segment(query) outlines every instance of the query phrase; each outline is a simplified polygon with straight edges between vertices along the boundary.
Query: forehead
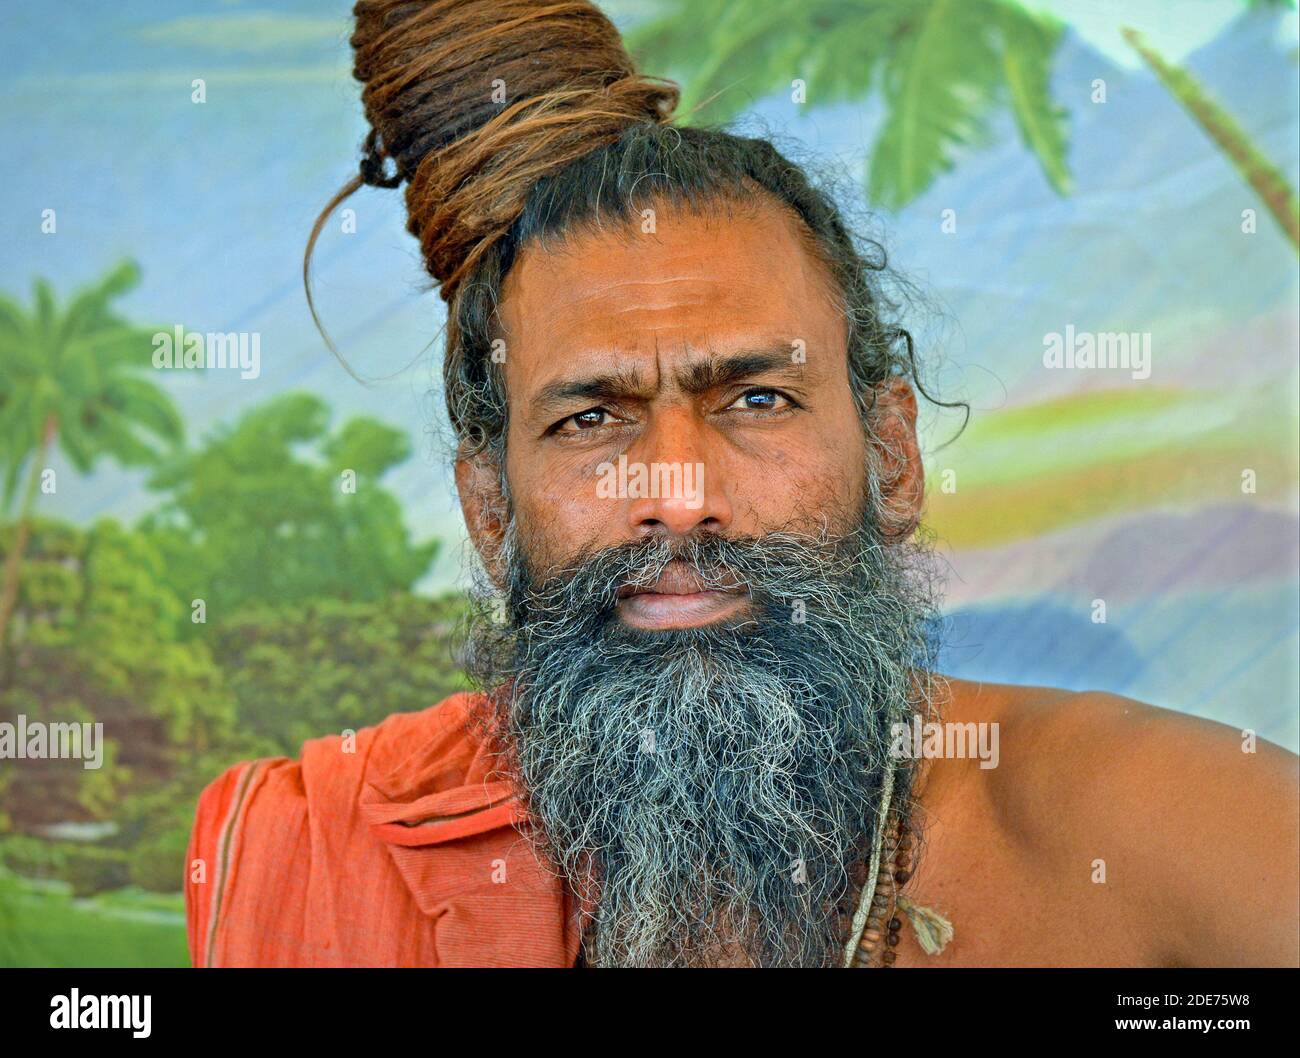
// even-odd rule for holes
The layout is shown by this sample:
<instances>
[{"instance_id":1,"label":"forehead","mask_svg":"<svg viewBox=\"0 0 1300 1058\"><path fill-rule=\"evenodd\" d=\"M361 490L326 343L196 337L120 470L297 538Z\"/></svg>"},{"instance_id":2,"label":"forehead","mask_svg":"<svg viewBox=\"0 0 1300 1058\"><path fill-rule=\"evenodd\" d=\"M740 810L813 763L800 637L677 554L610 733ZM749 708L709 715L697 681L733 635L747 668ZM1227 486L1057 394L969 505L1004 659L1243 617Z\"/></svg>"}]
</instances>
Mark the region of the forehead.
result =
<instances>
[{"instance_id":1,"label":"forehead","mask_svg":"<svg viewBox=\"0 0 1300 1058\"><path fill-rule=\"evenodd\" d=\"M802 340L808 349L845 348L844 320L832 304L830 277L802 240L797 217L761 200L753 206L715 213L690 212L666 203L655 206L654 232L643 232L640 217L593 232L581 231L545 248L535 241L525 248L505 282L497 316L508 353L505 360L508 387L532 389L586 362L637 361L702 350L717 352Z\"/></svg>"}]
</instances>

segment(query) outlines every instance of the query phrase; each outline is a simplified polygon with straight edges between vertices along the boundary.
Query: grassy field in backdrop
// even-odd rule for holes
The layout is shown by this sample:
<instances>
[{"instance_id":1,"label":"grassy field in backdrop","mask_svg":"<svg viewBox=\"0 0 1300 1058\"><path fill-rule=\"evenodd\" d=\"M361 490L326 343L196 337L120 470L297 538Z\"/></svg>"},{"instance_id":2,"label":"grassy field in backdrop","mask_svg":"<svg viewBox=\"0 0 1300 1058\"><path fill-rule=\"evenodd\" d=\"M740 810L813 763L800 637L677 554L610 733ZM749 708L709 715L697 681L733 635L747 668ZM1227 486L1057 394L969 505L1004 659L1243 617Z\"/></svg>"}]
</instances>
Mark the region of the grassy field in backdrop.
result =
<instances>
[{"instance_id":1,"label":"grassy field in backdrop","mask_svg":"<svg viewBox=\"0 0 1300 1058\"><path fill-rule=\"evenodd\" d=\"M56 881L32 881L5 873L0 879L0 965L11 967L188 967L183 898L181 894L165 895L127 888L85 899L74 899L68 884Z\"/></svg>"}]
</instances>

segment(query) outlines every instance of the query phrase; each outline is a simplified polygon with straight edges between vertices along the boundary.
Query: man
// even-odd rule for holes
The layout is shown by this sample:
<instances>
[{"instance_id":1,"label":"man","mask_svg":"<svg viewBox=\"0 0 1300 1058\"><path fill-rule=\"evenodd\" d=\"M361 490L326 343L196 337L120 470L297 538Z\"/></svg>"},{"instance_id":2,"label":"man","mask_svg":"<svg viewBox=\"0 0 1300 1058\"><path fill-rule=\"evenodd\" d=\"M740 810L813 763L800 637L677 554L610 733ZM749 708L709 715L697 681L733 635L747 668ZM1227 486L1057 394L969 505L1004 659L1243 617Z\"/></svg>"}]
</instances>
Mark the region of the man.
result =
<instances>
[{"instance_id":1,"label":"man","mask_svg":"<svg viewBox=\"0 0 1300 1058\"><path fill-rule=\"evenodd\" d=\"M703 533L759 538L773 526L849 529L865 503L865 453L842 354L843 322L820 295L812 261L790 276L788 263L807 258L792 221L767 208L751 217L684 221L653 238L629 240L621 232L589 236L559 256L526 250L501 309L510 350L505 373L512 406L507 472L522 551L539 571L564 569L577 553L643 541L684 541ZM1294 757L1266 743L1244 753L1241 732L1114 696L947 681L936 691L935 710L947 723L999 725L998 767L982 768L978 759L927 759L916 792L926 822L924 855L912 884L916 902L941 909L954 926L954 940L938 956L926 957L906 930L894 965L1067 965L1286 964L1296 963L1296 773ZM655 583L616 601L614 621L652 637L746 618L744 591L701 588L694 570L674 562ZM703 503L684 495L598 498L596 465L618 450L637 463L703 465ZM899 514L919 515L922 490L912 391L902 383L889 389L891 444L900 462L884 500ZM317 820L296 774L284 794L304 832L284 855L348 840L332 828L387 824L392 811L366 816L367 803L320 806L331 815ZM474 908L500 904L501 922L509 918L510 881L493 882L495 854L518 841L513 832L474 861L450 860L468 887L484 890ZM485 553L500 549L480 514L486 489L472 461L461 461L457 476L474 540ZM348 773L338 799L357 795L357 764L336 737L314 752L313 766ZM615 702L628 752L641 750L635 700ZM266 901L273 921L295 921L301 912L255 892L235 893L247 902ZM403 833L392 847L398 872L421 846ZM376 908L374 925L351 918L335 927L368 935L382 926L384 912ZM647 873L663 870L662 852L638 846ZM800 335L812 351L800 365L785 350ZM487 805L509 796L500 782L482 787ZM541 743L552 765L561 764L564 750ZM436 772L428 777L430 798L446 780ZM540 884L522 855L527 885ZM425 747L404 748L443 761Z\"/></svg>"},{"instance_id":2,"label":"man","mask_svg":"<svg viewBox=\"0 0 1300 1058\"><path fill-rule=\"evenodd\" d=\"M187 892L192 959L199 965L1295 965L1297 961L1297 760L1292 754L1224 727L1106 694L968 683L931 673L936 628L926 551L915 539L924 494L910 338L901 358L879 292L845 276L864 272L836 250L838 219L766 144L666 128L656 117L559 162L522 194L478 272L438 258L448 219L422 219L436 158L383 148L406 181L413 228L451 306L447 400L460 441L455 476L469 532L484 565L483 601L500 609L475 625L470 664L485 692L306 745L301 758L236 765L205 790L196 819ZM996 755L953 753L952 733L979 732ZM383 144L414 143L367 99ZM358 77L377 75L359 4ZM362 168L366 183L386 183L381 157Z\"/></svg>"}]
</instances>

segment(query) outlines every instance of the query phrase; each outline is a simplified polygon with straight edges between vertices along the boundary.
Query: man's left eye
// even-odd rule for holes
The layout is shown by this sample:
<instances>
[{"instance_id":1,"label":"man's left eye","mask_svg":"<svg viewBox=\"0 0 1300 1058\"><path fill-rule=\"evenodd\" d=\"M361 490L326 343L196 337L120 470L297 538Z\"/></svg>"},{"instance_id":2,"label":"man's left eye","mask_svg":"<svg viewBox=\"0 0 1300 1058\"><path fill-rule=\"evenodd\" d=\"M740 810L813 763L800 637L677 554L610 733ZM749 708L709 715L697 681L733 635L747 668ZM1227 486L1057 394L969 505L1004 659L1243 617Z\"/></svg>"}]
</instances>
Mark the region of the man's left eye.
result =
<instances>
[{"instance_id":1,"label":"man's left eye","mask_svg":"<svg viewBox=\"0 0 1300 1058\"><path fill-rule=\"evenodd\" d=\"M744 392L727 410L733 409L763 411L771 411L782 410L791 403L786 397L774 390L768 389L756 389Z\"/></svg>"}]
</instances>

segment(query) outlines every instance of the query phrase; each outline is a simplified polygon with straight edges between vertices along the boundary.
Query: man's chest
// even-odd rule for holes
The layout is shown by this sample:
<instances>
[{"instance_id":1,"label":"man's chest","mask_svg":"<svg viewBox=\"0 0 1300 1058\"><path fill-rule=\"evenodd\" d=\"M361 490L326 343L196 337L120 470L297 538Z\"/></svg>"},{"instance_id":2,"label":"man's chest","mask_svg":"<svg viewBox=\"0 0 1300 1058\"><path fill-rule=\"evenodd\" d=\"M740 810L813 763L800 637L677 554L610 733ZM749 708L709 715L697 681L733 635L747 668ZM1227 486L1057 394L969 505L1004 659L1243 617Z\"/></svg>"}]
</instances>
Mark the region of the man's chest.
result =
<instances>
[{"instance_id":1,"label":"man's chest","mask_svg":"<svg viewBox=\"0 0 1300 1058\"><path fill-rule=\"evenodd\" d=\"M903 891L909 899L946 917L953 927L953 938L939 955L926 955L910 927L903 926L894 967L1033 966L1138 966L1152 964L1143 936L1133 926L1133 897L1121 880L1107 874L1103 849L1093 858L1081 853L1075 862L1057 857L1040 856L986 818L968 813L963 819L930 819L917 871Z\"/></svg>"}]
</instances>

